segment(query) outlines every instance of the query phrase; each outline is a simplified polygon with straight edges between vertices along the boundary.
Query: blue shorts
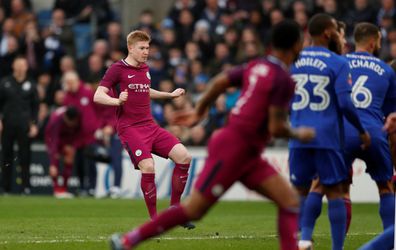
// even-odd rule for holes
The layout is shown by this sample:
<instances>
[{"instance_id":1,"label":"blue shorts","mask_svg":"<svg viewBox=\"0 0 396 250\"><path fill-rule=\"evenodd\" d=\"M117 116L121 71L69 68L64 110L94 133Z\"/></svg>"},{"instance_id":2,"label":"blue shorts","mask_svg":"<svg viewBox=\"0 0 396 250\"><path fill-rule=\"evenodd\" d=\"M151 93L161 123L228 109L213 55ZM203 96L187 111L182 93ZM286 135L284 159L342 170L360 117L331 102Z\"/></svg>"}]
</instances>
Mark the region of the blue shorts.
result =
<instances>
[{"instance_id":1,"label":"blue shorts","mask_svg":"<svg viewBox=\"0 0 396 250\"><path fill-rule=\"evenodd\" d=\"M291 148L289 152L290 180L295 186L302 187L309 187L314 178L319 177L321 184L326 185L334 185L348 179L348 169L345 164L343 153L341 151L330 149L306 148Z\"/></svg>"},{"instance_id":2,"label":"blue shorts","mask_svg":"<svg viewBox=\"0 0 396 250\"><path fill-rule=\"evenodd\" d=\"M359 137L355 137L347 136L345 139L345 161L348 167L351 167L353 162L357 158L363 160L366 164L366 172L370 174L371 178L375 181L380 182L384 182L392 179L393 172L393 165L389 145L387 139L384 137L372 137L370 147L366 150L361 150L361 141Z\"/></svg>"}]
</instances>

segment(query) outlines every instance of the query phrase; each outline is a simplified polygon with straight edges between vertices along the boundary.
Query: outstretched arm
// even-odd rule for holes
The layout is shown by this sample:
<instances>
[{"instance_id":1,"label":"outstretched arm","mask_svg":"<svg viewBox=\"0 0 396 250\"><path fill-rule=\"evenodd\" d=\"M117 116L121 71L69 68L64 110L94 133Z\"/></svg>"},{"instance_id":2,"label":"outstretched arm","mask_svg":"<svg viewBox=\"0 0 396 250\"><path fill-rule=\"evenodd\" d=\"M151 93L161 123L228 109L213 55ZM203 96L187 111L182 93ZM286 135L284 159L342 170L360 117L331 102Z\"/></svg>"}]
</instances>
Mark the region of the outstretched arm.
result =
<instances>
[{"instance_id":1,"label":"outstretched arm","mask_svg":"<svg viewBox=\"0 0 396 250\"><path fill-rule=\"evenodd\" d=\"M169 99L176 98L185 94L185 90L181 88L178 88L172 92L166 92L158 91L154 89L150 88L150 98L153 99Z\"/></svg>"},{"instance_id":2,"label":"outstretched arm","mask_svg":"<svg viewBox=\"0 0 396 250\"><path fill-rule=\"evenodd\" d=\"M308 142L315 137L315 131L313 128L305 127L291 128L288 121L288 108L274 106L270 106L269 111L269 115L268 130L272 136L280 138L291 138L299 140L303 142Z\"/></svg>"},{"instance_id":3,"label":"outstretched arm","mask_svg":"<svg viewBox=\"0 0 396 250\"><path fill-rule=\"evenodd\" d=\"M119 98L114 98L108 95L109 90L108 88L103 86L99 86L96 91L94 97L94 102L99 104L111 106L119 106L123 104L127 99L128 98L128 94L127 90L125 90L120 94Z\"/></svg>"}]
</instances>

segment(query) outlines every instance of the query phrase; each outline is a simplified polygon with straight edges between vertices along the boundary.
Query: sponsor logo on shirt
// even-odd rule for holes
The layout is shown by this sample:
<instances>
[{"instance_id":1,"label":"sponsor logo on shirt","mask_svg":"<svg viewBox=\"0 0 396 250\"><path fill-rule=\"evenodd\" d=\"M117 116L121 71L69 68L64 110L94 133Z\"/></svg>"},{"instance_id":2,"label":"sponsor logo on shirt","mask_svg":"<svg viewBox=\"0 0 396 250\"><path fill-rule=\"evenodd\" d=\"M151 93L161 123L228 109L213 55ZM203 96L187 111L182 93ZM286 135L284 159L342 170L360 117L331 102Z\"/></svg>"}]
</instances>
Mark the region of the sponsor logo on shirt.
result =
<instances>
[{"instance_id":1,"label":"sponsor logo on shirt","mask_svg":"<svg viewBox=\"0 0 396 250\"><path fill-rule=\"evenodd\" d=\"M135 91L136 92L149 92L150 86L150 84L142 84L139 83L135 84L130 84L129 83L128 88Z\"/></svg>"}]
</instances>

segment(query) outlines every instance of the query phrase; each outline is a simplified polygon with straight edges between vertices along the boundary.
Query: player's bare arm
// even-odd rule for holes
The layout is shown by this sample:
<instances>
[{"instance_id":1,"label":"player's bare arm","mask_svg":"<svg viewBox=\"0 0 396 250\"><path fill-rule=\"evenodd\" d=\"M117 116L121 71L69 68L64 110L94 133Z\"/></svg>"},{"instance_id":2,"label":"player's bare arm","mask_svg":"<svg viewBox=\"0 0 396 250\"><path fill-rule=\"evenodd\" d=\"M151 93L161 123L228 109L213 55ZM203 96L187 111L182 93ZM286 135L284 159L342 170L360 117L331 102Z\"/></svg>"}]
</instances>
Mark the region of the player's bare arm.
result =
<instances>
[{"instance_id":1,"label":"player's bare arm","mask_svg":"<svg viewBox=\"0 0 396 250\"><path fill-rule=\"evenodd\" d=\"M291 138L297 139L304 142L308 142L312 140L315 136L315 129L308 127L299 127L294 129L289 126L288 119L288 112L287 108L271 106L269 109L269 115L268 130L274 137Z\"/></svg>"},{"instance_id":2,"label":"player's bare arm","mask_svg":"<svg viewBox=\"0 0 396 250\"><path fill-rule=\"evenodd\" d=\"M396 113L391 113L387 118L384 126L384 130L385 130L389 133L395 133L396 131Z\"/></svg>"},{"instance_id":3,"label":"player's bare arm","mask_svg":"<svg viewBox=\"0 0 396 250\"><path fill-rule=\"evenodd\" d=\"M123 105L126 101L128 97L128 91L126 90L122 91L119 96L119 98L114 98L108 95L109 90L108 88L103 86L99 86L96 91L94 97L94 102L99 104L111 106L118 106Z\"/></svg>"},{"instance_id":4,"label":"player's bare arm","mask_svg":"<svg viewBox=\"0 0 396 250\"><path fill-rule=\"evenodd\" d=\"M150 88L150 98L153 99L171 99L179 97L185 94L185 90L181 88L178 88L176 89L172 92L166 92L158 91L154 89Z\"/></svg>"},{"instance_id":5,"label":"player's bare arm","mask_svg":"<svg viewBox=\"0 0 396 250\"><path fill-rule=\"evenodd\" d=\"M213 103L221 93L222 93L230 86L230 82L226 73L220 73L209 81L208 85L205 91L202 96L198 101L195 107L194 111L184 112L180 112L175 114L174 122L177 124L191 127L197 124L201 120L202 120L206 113L207 109L211 103Z\"/></svg>"}]
</instances>

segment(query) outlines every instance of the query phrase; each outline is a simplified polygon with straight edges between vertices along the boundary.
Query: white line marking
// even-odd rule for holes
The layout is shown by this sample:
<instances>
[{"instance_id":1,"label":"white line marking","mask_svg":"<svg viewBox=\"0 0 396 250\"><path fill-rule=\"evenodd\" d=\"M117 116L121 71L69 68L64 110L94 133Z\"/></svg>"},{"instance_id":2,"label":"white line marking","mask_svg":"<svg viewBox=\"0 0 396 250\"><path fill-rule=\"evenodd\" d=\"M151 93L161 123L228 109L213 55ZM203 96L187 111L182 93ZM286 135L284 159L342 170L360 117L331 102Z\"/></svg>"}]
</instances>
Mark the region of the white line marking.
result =
<instances>
[{"instance_id":1,"label":"white line marking","mask_svg":"<svg viewBox=\"0 0 396 250\"><path fill-rule=\"evenodd\" d=\"M76 236L64 237L56 237L56 239L40 239L40 237L30 237L30 239L15 240L6 240L0 241L0 245L15 244L51 244L58 243L81 242L81 243L88 242L101 242L106 241L110 238L110 234L109 236L87 237ZM242 240L246 239L250 240L257 239L266 239L275 238L278 236L275 234L268 234L261 236L242 235L226 236L217 236L213 235L203 236L194 236L188 237L180 236L182 237L173 236L169 236L157 237L153 240L164 240L168 241L181 240L216 240L220 239L229 240ZM366 233L349 233L348 236L374 236L379 234L379 232L370 232ZM328 237L328 234L315 234L315 238L322 237Z\"/></svg>"}]
</instances>

